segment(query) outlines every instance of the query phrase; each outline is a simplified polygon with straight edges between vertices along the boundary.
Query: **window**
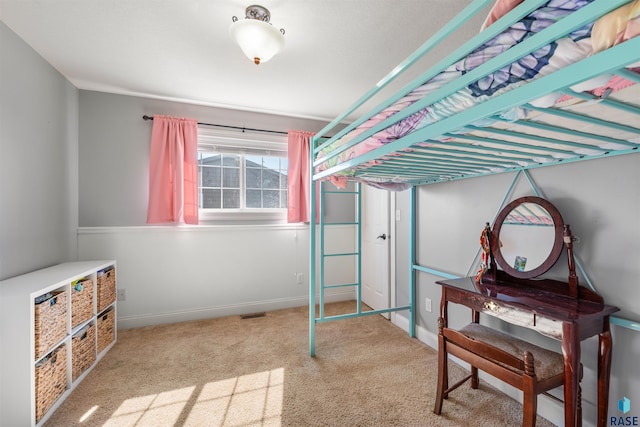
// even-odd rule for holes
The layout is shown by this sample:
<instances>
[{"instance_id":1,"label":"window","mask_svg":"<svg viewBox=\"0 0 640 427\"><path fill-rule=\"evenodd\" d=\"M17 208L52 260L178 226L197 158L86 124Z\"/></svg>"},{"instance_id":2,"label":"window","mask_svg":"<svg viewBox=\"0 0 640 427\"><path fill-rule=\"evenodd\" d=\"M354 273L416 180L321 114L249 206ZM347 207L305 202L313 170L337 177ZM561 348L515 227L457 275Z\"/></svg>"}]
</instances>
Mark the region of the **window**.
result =
<instances>
[{"instance_id":1,"label":"window","mask_svg":"<svg viewBox=\"0 0 640 427\"><path fill-rule=\"evenodd\" d=\"M198 128L198 158L199 200L200 216L203 221L230 220L286 220L287 196L287 167L286 136L279 135L226 131L202 127Z\"/></svg>"},{"instance_id":2,"label":"window","mask_svg":"<svg viewBox=\"0 0 640 427\"><path fill-rule=\"evenodd\" d=\"M287 159L276 156L199 152L199 183L200 197L199 201L201 209L287 209Z\"/></svg>"}]
</instances>

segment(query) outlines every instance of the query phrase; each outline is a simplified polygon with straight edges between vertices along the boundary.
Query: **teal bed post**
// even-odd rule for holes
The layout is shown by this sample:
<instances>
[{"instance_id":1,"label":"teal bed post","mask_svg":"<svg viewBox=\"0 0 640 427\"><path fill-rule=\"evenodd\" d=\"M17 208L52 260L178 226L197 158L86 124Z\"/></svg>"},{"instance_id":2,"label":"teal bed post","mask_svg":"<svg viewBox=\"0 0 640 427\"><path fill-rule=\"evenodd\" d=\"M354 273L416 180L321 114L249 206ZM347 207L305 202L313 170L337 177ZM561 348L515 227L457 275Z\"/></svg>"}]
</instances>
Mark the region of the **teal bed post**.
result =
<instances>
[{"instance_id":1,"label":"teal bed post","mask_svg":"<svg viewBox=\"0 0 640 427\"><path fill-rule=\"evenodd\" d=\"M415 224L416 212L416 194L417 190L416 186L412 186L410 193L409 224L410 229L409 232L409 304L409 334L411 338L415 337L416 309L415 298L416 300L416 275L413 268L415 264L416 242L415 238L416 228Z\"/></svg>"},{"instance_id":2,"label":"teal bed post","mask_svg":"<svg viewBox=\"0 0 640 427\"><path fill-rule=\"evenodd\" d=\"M356 215L355 220L356 224L356 258L357 262L356 269L356 290L357 312L362 313L362 245L362 226L361 228L362 220L362 184L358 181L355 185L356 199Z\"/></svg>"},{"instance_id":3,"label":"teal bed post","mask_svg":"<svg viewBox=\"0 0 640 427\"><path fill-rule=\"evenodd\" d=\"M315 281L316 275L316 223L315 219L316 205L316 186L313 177L313 167L310 167L309 177L310 183L310 202L309 240L310 244L309 253L309 353L311 357L315 357L315 325L316 285ZM316 145L315 137L312 137L310 150L310 165L313 165L314 155L314 149Z\"/></svg>"}]
</instances>

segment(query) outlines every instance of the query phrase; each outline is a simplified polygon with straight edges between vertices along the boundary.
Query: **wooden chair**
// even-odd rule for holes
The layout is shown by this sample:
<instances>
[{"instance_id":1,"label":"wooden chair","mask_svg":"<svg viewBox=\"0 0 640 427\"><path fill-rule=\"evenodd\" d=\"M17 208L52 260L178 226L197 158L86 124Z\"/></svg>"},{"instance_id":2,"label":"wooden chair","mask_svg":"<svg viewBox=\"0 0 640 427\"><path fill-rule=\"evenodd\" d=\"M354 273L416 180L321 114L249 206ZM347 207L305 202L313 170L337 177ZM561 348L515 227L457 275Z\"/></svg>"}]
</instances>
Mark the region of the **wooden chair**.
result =
<instances>
[{"instance_id":1,"label":"wooden chair","mask_svg":"<svg viewBox=\"0 0 640 427\"><path fill-rule=\"evenodd\" d=\"M469 379L473 389L478 389L478 369L483 371L515 387L523 392L523 411L522 426L535 426L537 411L537 396L564 384L564 365L562 355L516 338L477 323L472 323L457 331L446 327L444 319L439 318L438 325L439 329L438 340L439 349L437 390L434 413L438 415L442 412L443 400L453 391ZM453 355L471 365L471 373L450 388L448 382L448 354ZM578 420L581 420L581 408L578 407ZM579 377L582 378L582 367ZM557 400L554 396L549 396Z\"/></svg>"}]
</instances>

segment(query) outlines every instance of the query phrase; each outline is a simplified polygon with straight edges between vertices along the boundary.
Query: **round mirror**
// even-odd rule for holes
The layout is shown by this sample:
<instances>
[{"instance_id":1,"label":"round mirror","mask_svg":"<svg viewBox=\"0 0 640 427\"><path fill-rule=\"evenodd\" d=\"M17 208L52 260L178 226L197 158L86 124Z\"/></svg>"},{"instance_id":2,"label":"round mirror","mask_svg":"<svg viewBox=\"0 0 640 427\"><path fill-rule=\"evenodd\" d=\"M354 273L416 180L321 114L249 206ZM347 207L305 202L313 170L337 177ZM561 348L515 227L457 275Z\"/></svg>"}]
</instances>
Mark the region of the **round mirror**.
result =
<instances>
[{"instance_id":1,"label":"round mirror","mask_svg":"<svg viewBox=\"0 0 640 427\"><path fill-rule=\"evenodd\" d=\"M532 278L542 274L549 270L558 259L563 248L563 220L558 210L547 200L533 196L528 196L517 199L505 206L496 219L492 230L491 249L496 263L509 275L520 278Z\"/></svg>"}]
</instances>

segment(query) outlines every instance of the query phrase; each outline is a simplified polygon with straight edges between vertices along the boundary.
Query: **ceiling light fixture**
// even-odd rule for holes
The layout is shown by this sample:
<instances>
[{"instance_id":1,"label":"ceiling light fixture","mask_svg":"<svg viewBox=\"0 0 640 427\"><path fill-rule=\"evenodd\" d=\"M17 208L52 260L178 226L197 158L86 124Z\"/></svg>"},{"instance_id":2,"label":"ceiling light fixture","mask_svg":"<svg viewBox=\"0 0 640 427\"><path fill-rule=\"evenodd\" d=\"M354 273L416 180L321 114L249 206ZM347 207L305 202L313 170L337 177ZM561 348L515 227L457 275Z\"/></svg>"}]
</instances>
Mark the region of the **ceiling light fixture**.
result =
<instances>
[{"instance_id":1,"label":"ceiling light fixture","mask_svg":"<svg viewBox=\"0 0 640 427\"><path fill-rule=\"evenodd\" d=\"M285 46L284 29L278 30L269 23L270 19L270 13L265 7L257 5L251 5L246 8L246 15L244 20L240 20L235 16L231 17L233 22L230 28L230 35L238 44L246 56L253 61L257 65L270 59L280 51Z\"/></svg>"}]
</instances>

